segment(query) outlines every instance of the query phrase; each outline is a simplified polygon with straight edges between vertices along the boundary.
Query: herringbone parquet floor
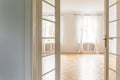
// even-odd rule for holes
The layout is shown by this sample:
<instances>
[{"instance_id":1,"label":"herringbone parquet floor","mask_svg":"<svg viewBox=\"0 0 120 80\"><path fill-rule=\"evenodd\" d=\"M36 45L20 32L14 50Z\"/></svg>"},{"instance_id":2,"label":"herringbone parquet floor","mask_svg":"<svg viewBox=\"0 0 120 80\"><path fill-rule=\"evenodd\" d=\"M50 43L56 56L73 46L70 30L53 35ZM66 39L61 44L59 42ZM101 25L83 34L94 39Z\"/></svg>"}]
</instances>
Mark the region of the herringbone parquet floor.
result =
<instances>
[{"instance_id":1,"label":"herringbone parquet floor","mask_svg":"<svg viewBox=\"0 0 120 80\"><path fill-rule=\"evenodd\" d=\"M61 75L61 80L103 80L104 78L104 56L100 54L62 54L61 59L61 72L62 70Z\"/></svg>"}]
</instances>

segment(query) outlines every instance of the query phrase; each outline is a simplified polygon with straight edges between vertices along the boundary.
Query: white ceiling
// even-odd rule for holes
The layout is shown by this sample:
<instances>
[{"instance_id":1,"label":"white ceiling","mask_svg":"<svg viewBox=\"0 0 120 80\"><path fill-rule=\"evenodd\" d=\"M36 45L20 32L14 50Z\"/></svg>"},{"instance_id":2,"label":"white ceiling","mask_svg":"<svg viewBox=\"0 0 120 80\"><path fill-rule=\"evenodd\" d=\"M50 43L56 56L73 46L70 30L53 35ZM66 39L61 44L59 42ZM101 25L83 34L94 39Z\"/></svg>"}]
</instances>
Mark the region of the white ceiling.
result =
<instances>
[{"instance_id":1,"label":"white ceiling","mask_svg":"<svg viewBox=\"0 0 120 80\"><path fill-rule=\"evenodd\" d=\"M104 11L104 0L61 0L61 11L62 13L75 12L100 12Z\"/></svg>"}]
</instances>

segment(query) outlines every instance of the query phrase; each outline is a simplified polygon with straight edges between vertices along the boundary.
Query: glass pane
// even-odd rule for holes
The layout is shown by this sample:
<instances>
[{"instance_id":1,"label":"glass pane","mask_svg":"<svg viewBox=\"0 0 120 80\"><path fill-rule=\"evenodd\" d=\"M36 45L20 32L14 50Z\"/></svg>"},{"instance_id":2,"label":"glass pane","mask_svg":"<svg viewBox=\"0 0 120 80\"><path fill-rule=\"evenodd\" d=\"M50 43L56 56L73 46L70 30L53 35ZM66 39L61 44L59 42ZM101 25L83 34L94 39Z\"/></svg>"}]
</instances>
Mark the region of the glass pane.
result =
<instances>
[{"instance_id":1,"label":"glass pane","mask_svg":"<svg viewBox=\"0 0 120 80\"><path fill-rule=\"evenodd\" d=\"M52 6L44 2L43 3L43 8L42 6L43 10L42 12L43 12L42 16L44 17L42 18L48 19L54 21L55 21L55 8Z\"/></svg>"},{"instance_id":2,"label":"glass pane","mask_svg":"<svg viewBox=\"0 0 120 80\"><path fill-rule=\"evenodd\" d=\"M116 70L116 57L117 59L116 55L110 54L109 55L109 67L113 69L114 70Z\"/></svg>"},{"instance_id":3,"label":"glass pane","mask_svg":"<svg viewBox=\"0 0 120 80\"><path fill-rule=\"evenodd\" d=\"M47 74L42 77L42 80L55 80L55 71L50 72L52 73Z\"/></svg>"},{"instance_id":4,"label":"glass pane","mask_svg":"<svg viewBox=\"0 0 120 80\"><path fill-rule=\"evenodd\" d=\"M55 55L49 55L51 56L43 57L42 62L42 74L44 74L52 70L53 69L55 69Z\"/></svg>"},{"instance_id":5,"label":"glass pane","mask_svg":"<svg viewBox=\"0 0 120 80\"><path fill-rule=\"evenodd\" d=\"M117 2L117 0L109 0L109 5L111 5Z\"/></svg>"},{"instance_id":6,"label":"glass pane","mask_svg":"<svg viewBox=\"0 0 120 80\"><path fill-rule=\"evenodd\" d=\"M111 40L109 40L109 52L115 54L117 54L117 40L115 39Z\"/></svg>"},{"instance_id":7,"label":"glass pane","mask_svg":"<svg viewBox=\"0 0 120 80\"><path fill-rule=\"evenodd\" d=\"M117 6L116 5L112 6L109 10L109 21L116 20L117 20Z\"/></svg>"},{"instance_id":8,"label":"glass pane","mask_svg":"<svg viewBox=\"0 0 120 80\"><path fill-rule=\"evenodd\" d=\"M116 37L117 35L117 22L112 22L114 23L110 23L109 26L109 36L112 37Z\"/></svg>"},{"instance_id":9,"label":"glass pane","mask_svg":"<svg viewBox=\"0 0 120 80\"><path fill-rule=\"evenodd\" d=\"M42 37L55 37L55 24L51 22L45 21L43 19L42 24Z\"/></svg>"},{"instance_id":10,"label":"glass pane","mask_svg":"<svg viewBox=\"0 0 120 80\"><path fill-rule=\"evenodd\" d=\"M43 56L51 54L54 54L55 50L55 39L43 39L42 44L42 50Z\"/></svg>"},{"instance_id":11,"label":"glass pane","mask_svg":"<svg viewBox=\"0 0 120 80\"><path fill-rule=\"evenodd\" d=\"M48 2L54 5L55 5L55 0L45 0Z\"/></svg>"},{"instance_id":12,"label":"glass pane","mask_svg":"<svg viewBox=\"0 0 120 80\"><path fill-rule=\"evenodd\" d=\"M109 80L116 80L116 73L111 70L109 70Z\"/></svg>"},{"instance_id":13,"label":"glass pane","mask_svg":"<svg viewBox=\"0 0 120 80\"><path fill-rule=\"evenodd\" d=\"M120 38L118 39L117 40L117 55L120 55Z\"/></svg>"}]
</instances>

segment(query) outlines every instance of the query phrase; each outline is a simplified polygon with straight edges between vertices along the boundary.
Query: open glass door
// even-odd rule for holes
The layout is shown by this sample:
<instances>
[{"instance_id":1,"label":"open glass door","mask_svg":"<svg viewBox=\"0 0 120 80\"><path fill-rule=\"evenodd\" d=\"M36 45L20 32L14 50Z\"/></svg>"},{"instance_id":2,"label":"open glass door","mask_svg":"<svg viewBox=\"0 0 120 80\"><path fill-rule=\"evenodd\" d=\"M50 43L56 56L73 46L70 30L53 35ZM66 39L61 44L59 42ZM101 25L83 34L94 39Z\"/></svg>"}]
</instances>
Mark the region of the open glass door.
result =
<instances>
[{"instance_id":1,"label":"open glass door","mask_svg":"<svg viewBox=\"0 0 120 80\"><path fill-rule=\"evenodd\" d=\"M40 50L42 50L40 55L41 57L41 66L42 64L41 70L41 74L40 79L43 80L60 80L60 0L40 0L41 5L40 6L41 12L39 12L40 14L41 28L40 26L41 32L40 38L41 48ZM41 13L42 11L42 15Z\"/></svg>"},{"instance_id":2,"label":"open glass door","mask_svg":"<svg viewBox=\"0 0 120 80\"><path fill-rule=\"evenodd\" d=\"M120 57L120 0L106 0L106 46L107 44L106 49L107 49L106 52L107 50L106 59L106 78L104 79L109 80L120 80L120 76L117 75L120 75L120 61L119 63Z\"/></svg>"}]
</instances>

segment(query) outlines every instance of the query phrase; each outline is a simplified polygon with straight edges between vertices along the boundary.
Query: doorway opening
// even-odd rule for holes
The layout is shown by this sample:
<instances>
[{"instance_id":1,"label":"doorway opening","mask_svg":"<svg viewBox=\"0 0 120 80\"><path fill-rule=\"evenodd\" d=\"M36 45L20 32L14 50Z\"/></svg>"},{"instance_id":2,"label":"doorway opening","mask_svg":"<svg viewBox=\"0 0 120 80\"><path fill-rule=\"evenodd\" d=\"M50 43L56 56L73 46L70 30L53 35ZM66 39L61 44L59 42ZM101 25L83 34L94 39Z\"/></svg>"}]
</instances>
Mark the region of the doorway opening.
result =
<instances>
[{"instance_id":1,"label":"doorway opening","mask_svg":"<svg viewBox=\"0 0 120 80\"><path fill-rule=\"evenodd\" d=\"M61 0L61 33L60 30L60 0L34 0L33 3L33 53L34 53L32 58L33 62L32 67L33 65L33 78L36 80L66 80L69 76L68 80L72 79L73 80L86 80L88 78L92 80L99 80L97 76L102 79L106 80L120 80L119 73L120 75L120 69L119 65L120 55L119 57L120 49L119 43L120 33L119 35L120 15L119 17L120 11L119 12L120 1L118 0L97 0L93 0L90 2L86 0L76 0L72 2L69 0ZM60 78L60 43L61 45L61 68L62 74L61 79ZM106 46L106 53L105 50L105 44ZM61 34L61 40L60 37L60 32ZM104 39L106 43L104 44ZM106 32L106 36L104 36L105 34ZM105 56L105 60L104 62L104 58ZM105 70L104 68L105 65ZM105 2L105 6L104 5ZM105 11L104 10L105 7ZM105 75L105 79L104 78Z\"/></svg>"},{"instance_id":2,"label":"doorway opening","mask_svg":"<svg viewBox=\"0 0 120 80\"><path fill-rule=\"evenodd\" d=\"M105 34L104 9L104 0L89 0L91 1L85 0L77 0L73 1L65 0L61 0L61 80L104 80L104 64L105 48L104 37L105 39Z\"/></svg>"},{"instance_id":3,"label":"doorway opening","mask_svg":"<svg viewBox=\"0 0 120 80\"><path fill-rule=\"evenodd\" d=\"M77 0L73 1L65 0L61 0L61 31L59 26L60 26L59 22L60 18L59 14L60 14L59 10L60 10L59 0L58 1L58 2L54 0L36 0L35 5L34 18L35 19L34 30L33 32L35 32L34 37L34 41L32 41L36 44L34 45L33 46L35 50L33 50L35 54L33 55L34 59L33 58L35 64L33 64L35 70L33 70L34 72L33 76L34 76L41 80L60 80L60 66L61 68L61 80L110 80L108 79L114 80L118 80L120 79L118 75L120 74L119 63L120 57L118 53L120 53L119 50L119 46L120 40L118 40L120 35L118 30L120 30L119 28L120 12L119 6L120 1L114 0L98 0L96 3L96 0L90 0L92 1L84 0ZM61 46L61 67L60 64L60 44ZM106 43L106 47L107 49L105 51L105 41ZM104 11L104 1L105 3L105 7L106 7ZM105 58L107 60L104 60L104 56ZM61 39L60 36L60 32L61 34ZM49 1L54 1L52 2ZM106 32L106 37L105 35ZM104 68L105 65L105 70Z\"/></svg>"}]
</instances>

